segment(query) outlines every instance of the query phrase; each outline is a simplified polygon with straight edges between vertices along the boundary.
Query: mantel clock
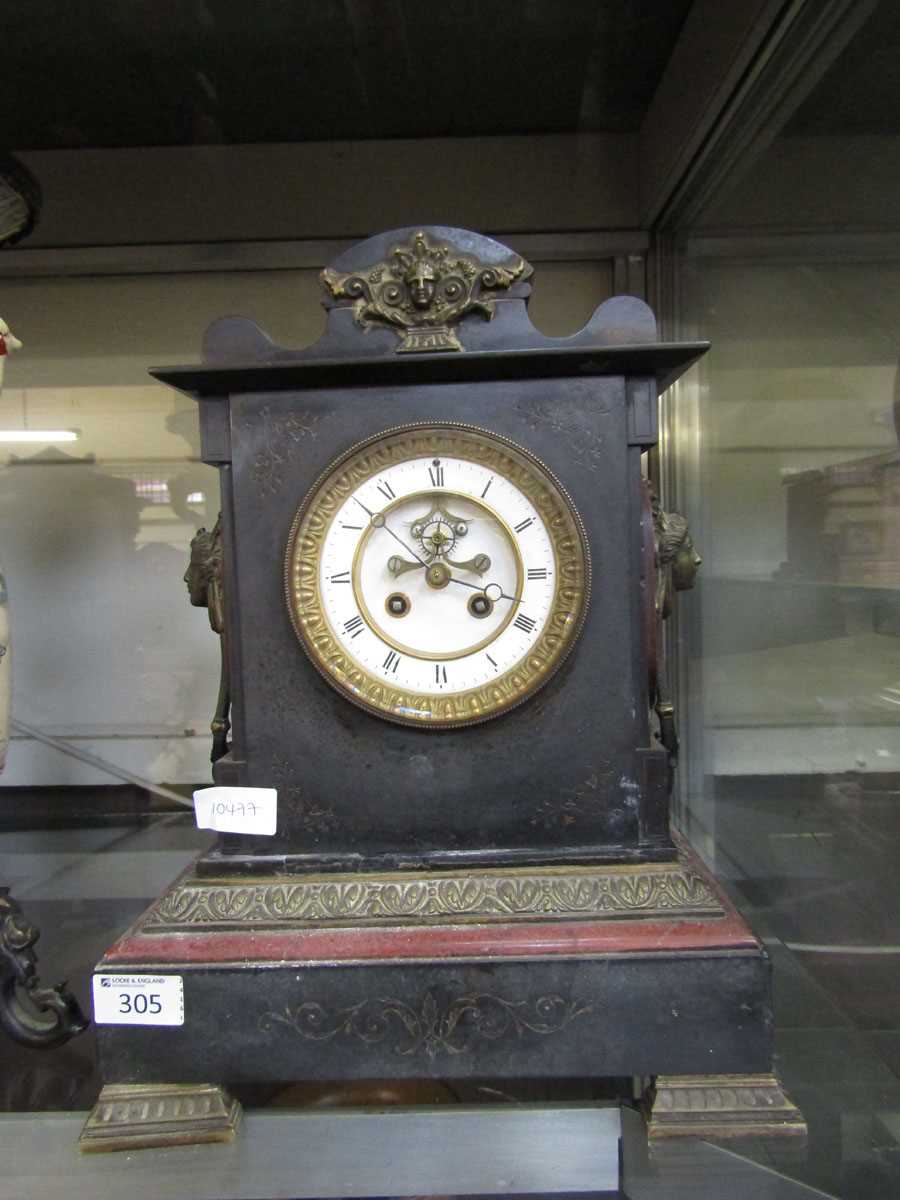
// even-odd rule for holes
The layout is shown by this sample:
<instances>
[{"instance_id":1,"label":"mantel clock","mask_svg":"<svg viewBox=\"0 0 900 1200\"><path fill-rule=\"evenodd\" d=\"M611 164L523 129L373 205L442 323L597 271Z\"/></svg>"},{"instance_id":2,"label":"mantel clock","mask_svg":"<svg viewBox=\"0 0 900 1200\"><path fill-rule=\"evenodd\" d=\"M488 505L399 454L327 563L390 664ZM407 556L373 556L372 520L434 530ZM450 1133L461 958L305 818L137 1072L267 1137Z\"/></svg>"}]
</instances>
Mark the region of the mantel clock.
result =
<instances>
[{"instance_id":1,"label":"mantel clock","mask_svg":"<svg viewBox=\"0 0 900 1200\"><path fill-rule=\"evenodd\" d=\"M579 333L561 340L541 336L526 315L533 268L505 245L463 230L431 226L386 232L354 246L322 273L328 327L319 342L301 352L279 348L250 320L224 317L207 331L202 365L155 370L155 376L198 400L204 460L221 471L221 520L196 538L187 582L222 639L223 675L214 727L214 780L221 786L277 789L275 834L225 833L99 964L100 977L155 971L183 979L184 1027L99 1026L101 1053L109 1090L85 1129L84 1147L165 1141L179 1125L171 1105L193 1088L215 1093L205 1130L225 1137L234 1108L214 1084L309 1079L458 1077L653 1076L665 1101L653 1129L680 1129L678 1089L665 1080L696 1074L689 1112L717 1109L721 1124L761 1127L746 1097L765 1093L768 1122L796 1130L799 1120L771 1077L770 987L764 951L668 823L676 739L657 649L659 623L698 563L682 519L663 511L645 484L644 455L657 441L657 396L707 349L705 343L660 343L652 311L634 296L608 299ZM728 1078L734 1104L715 1099L709 1072ZM148 1088L160 1106L153 1129L139 1115Z\"/></svg>"}]
</instances>

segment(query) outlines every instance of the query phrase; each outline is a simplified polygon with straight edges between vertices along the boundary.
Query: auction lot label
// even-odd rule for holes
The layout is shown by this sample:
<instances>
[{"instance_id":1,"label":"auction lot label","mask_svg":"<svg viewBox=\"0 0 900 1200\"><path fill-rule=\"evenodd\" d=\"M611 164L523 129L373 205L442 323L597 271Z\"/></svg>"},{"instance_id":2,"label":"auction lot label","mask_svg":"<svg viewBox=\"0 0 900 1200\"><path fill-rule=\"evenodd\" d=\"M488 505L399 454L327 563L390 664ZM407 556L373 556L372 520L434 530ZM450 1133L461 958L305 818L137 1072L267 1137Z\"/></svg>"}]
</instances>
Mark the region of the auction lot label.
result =
<instances>
[{"instance_id":1,"label":"auction lot label","mask_svg":"<svg viewBox=\"0 0 900 1200\"><path fill-rule=\"evenodd\" d=\"M99 1024L164 1025L184 1025L183 978L177 975L148 975L126 974L121 975L97 974L93 976L93 995L94 1021Z\"/></svg>"}]
</instances>

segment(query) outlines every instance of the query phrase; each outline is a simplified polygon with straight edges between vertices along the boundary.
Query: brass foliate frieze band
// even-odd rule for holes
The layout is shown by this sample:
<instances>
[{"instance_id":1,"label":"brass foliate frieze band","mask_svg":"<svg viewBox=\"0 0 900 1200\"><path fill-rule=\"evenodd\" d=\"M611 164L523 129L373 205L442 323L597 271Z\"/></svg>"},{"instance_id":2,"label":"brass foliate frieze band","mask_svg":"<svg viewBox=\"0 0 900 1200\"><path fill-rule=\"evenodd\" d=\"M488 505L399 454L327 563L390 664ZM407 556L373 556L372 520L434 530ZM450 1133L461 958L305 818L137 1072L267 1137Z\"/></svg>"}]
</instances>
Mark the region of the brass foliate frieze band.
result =
<instances>
[{"instance_id":1,"label":"brass foliate frieze band","mask_svg":"<svg viewBox=\"0 0 900 1200\"><path fill-rule=\"evenodd\" d=\"M355 320L364 329L374 326L392 329L401 339L397 353L416 353L463 350L455 327L468 313L477 313L489 320L494 316L495 294L532 275L532 267L517 255L504 265L486 263L443 244L430 242L424 231L416 233L408 244L394 246L388 259L358 272L342 273L326 267L320 278L334 299L352 299Z\"/></svg>"},{"instance_id":2,"label":"brass foliate frieze band","mask_svg":"<svg viewBox=\"0 0 900 1200\"><path fill-rule=\"evenodd\" d=\"M151 913L144 927L147 932L167 932L180 929L249 927L274 929L346 923L414 923L431 919L490 921L641 917L719 917L724 915L718 900L702 877L685 868L664 867L524 870L342 877L296 878L260 883L190 879L168 893Z\"/></svg>"}]
</instances>

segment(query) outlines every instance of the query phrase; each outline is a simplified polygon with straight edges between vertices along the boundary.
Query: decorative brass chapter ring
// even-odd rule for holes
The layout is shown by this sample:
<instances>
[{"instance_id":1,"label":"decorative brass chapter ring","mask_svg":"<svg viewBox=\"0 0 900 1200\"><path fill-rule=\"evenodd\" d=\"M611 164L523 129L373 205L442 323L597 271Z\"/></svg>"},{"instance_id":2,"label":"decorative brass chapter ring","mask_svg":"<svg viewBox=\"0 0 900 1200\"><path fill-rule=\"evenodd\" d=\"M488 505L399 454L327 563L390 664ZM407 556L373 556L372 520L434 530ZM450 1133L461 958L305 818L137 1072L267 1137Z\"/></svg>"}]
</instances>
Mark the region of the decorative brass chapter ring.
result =
<instances>
[{"instance_id":1,"label":"decorative brass chapter ring","mask_svg":"<svg viewBox=\"0 0 900 1200\"><path fill-rule=\"evenodd\" d=\"M539 459L503 437L476 427L449 422L413 424L388 430L350 448L319 477L296 514L288 540L285 563L285 588L287 607L301 646L322 676L349 700L373 713L399 723L428 728L443 728L479 723L514 708L536 692L562 664L576 642L586 616L591 586L590 556L583 524L564 488ZM420 691L391 682L359 661L331 625L323 596L322 559L325 543L338 511L362 486L391 467L414 460L438 458L467 460L506 480L525 497L540 518L553 554L553 589L546 618L521 657L485 683L464 690ZM419 557L418 569L444 568L430 586L442 587L444 573L466 568L478 573L490 560L485 554L461 561L464 552L454 550L456 567L441 557L430 563ZM360 606L361 619L387 647L396 648L391 633ZM402 546L383 564L395 579L409 568ZM495 604L504 590L480 576L477 586ZM441 661L450 657L439 649L410 651L402 649L417 659ZM360 540L360 546L376 525L375 519L390 512L374 513ZM353 558L355 600L361 599L355 579L359 553ZM486 501L467 495L466 500L488 509ZM456 537L465 538L464 526L457 521ZM522 578L521 555L515 549L518 574ZM482 647L481 643L464 651L465 656ZM516 548L515 534L509 529L510 543ZM452 492L437 494L452 499Z\"/></svg>"}]
</instances>

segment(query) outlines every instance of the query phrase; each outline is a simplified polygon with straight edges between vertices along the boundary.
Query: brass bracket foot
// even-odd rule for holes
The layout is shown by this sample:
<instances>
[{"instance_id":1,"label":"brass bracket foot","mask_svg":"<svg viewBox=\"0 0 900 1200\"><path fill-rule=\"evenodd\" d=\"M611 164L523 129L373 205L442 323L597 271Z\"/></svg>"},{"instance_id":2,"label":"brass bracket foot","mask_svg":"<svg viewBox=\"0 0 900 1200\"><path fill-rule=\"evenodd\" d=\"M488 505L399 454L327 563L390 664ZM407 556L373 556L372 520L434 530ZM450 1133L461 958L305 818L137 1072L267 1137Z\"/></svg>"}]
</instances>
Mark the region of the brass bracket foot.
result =
<instances>
[{"instance_id":1,"label":"brass bracket foot","mask_svg":"<svg viewBox=\"0 0 900 1200\"><path fill-rule=\"evenodd\" d=\"M242 1108L221 1086L209 1084L113 1084L104 1086L82 1130L78 1144L81 1152L106 1152L151 1147L233 1141Z\"/></svg>"},{"instance_id":2,"label":"brass bracket foot","mask_svg":"<svg viewBox=\"0 0 900 1200\"><path fill-rule=\"evenodd\" d=\"M803 1116L784 1092L777 1078L771 1074L752 1075L658 1076L652 1092L647 1125L648 1140L687 1136L715 1139L743 1137L806 1137L807 1129Z\"/></svg>"}]
</instances>

